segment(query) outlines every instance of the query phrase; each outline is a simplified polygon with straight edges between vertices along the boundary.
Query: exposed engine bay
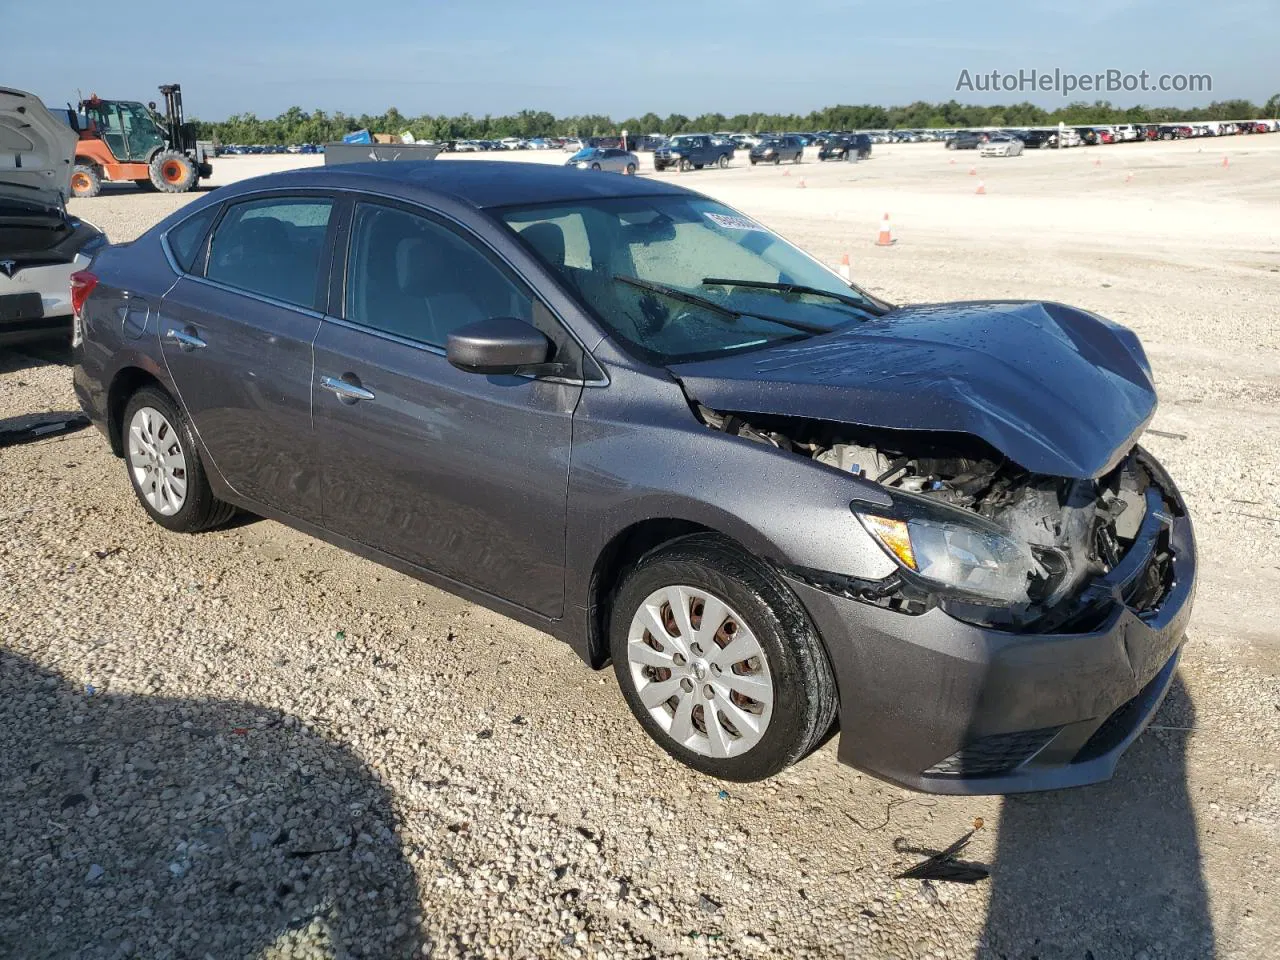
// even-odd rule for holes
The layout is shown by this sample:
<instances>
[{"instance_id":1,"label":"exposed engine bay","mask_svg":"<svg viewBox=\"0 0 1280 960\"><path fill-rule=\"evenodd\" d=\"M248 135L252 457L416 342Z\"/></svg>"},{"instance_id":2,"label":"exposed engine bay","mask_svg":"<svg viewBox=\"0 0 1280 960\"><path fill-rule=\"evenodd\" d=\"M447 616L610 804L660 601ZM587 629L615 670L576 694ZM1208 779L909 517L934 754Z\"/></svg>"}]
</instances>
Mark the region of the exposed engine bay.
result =
<instances>
[{"instance_id":1,"label":"exposed engine bay","mask_svg":"<svg viewBox=\"0 0 1280 960\"><path fill-rule=\"evenodd\" d=\"M897 491L970 512L996 525L1010 540L1030 548L1025 581L1007 597L1003 614L982 618L986 622L1013 626L1045 621L1047 612L1069 606L1089 582L1110 572L1131 548L1148 512L1148 489L1159 490L1137 450L1107 474L1091 481L1030 474L978 439L959 435L922 435L857 427L841 423L718 412L695 403L695 412L708 427L787 451ZM1163 583L1150 584L1157 598L1163 594Z\"/></svg>"}]
</instances>

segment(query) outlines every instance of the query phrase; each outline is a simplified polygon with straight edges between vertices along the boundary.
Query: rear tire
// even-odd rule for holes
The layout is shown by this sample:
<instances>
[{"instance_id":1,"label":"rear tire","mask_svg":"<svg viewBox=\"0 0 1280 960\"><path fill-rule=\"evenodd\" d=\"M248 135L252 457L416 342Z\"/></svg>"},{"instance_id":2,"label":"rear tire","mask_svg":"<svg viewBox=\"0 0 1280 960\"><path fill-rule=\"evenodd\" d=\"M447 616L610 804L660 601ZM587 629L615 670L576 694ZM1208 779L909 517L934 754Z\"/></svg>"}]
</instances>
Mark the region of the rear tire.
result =
<instances>
[{"instance_id":1,"label":"rear tire","mask_svg":"<svg viewBox=\"0 0 1280 960\"><path fill-rule=\"evenodd\" d=\"M191 159L179 151L169 150L160 153L152 160L149 169L151 182L157 190L169 193L182 193L191 190L197 179L197 171Z\"/></svg>"},{"instance_id":2,"label":"rear tire","mask_svg":"<svg viewBox=\"0 0 1280 960\"><path fill-rule=\"evenodd\" d=\"M72 196L78 198L89 198L96 197L101 191L101 180L97 171L93 166L77 164L74 168L71 180Z\"/></svg>"},{"instance_id":3,"label":"rear tire","mask_svg":"<svg viewBox=\"0 0 1280 960\"><path fill-rule=\"evenodd\" d=\"M770 777L803 758L821 742L834 722L838 702L834 678L822 645L800 601L771 569L719 535L701 534L679 540L645 556L624 580L613 604L610 629L613 664L622 692L642 727L667 753L699 772L725 780L750 781ZM700 622L717 600L714 629ZM682 612L666 600L673 596ZM669 689L672 696L655 701ZM747 659L734 658L731 648Z\"/></svg>"},{"instance_id":4,"label":"rear tire","mask_svg":"<svg viewBox=\"0 0 1280 960\"><path fill-rule=\"evenodd\" d=\"M722 154L718 160L718 165L720 169L726 169L729 165L729 159L728 155Z\"/></svg>"},{"instance_id":5,"label":"rear tire","mask_svg":"<svg viewBox=\"0 0 1280 960\"><path fill-rule=\"evenodd\" d=\"M638 172L635 164L628 163L625 169L625 175L633 176Z\"/></svg>"},{"instance_id":6,"label":"rear tire","mask_svg":"<svg viewBox=\"0 0 1280 960\"><path fill-rule=\"evenodd\" d=\"M141 505L152 520L171 531L193 533L217 527L229 521L238 510L235 506L216 499L204 471L193 432L185 414L166 392L149 385L135 392L125 407L122 424L124 460L131 485Z\"/></svg>"},{"instance_id":7,"label":"rear tire","mask_svg":"<svg viewBox=\"0 0 1280 960\"><path fill-rule=\"evenodd\" d=\"M602 169L600 163L592 163L590 169L597 172Z\"/></svg>"}]
</instances>

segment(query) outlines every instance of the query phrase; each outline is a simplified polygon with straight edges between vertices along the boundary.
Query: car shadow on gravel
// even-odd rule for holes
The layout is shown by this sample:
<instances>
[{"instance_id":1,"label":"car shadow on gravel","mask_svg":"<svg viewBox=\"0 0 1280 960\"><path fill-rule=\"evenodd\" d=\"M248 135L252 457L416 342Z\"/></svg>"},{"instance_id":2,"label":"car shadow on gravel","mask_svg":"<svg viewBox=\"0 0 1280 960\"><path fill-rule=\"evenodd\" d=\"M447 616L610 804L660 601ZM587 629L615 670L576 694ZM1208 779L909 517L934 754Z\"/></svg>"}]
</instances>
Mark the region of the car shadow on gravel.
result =
<instances>
[{"instance_id":1,"label":"car shadow on gravel","mask_svg":"<svg viewBox=\"0 0 1280 960\"><path fill-rule=\"evenodd\" d=\"M420 953L419 892L413 871L403 856L389 792L351 751L304 728L284 713L242 702L112 693L82 686L0 647L0 955L7 958L252 957L274 948L273 955L397 958Z\"/></svg>"},{"instance_id":2,"label":"car shadow on gravel","mask_svg":"<svg viewBox=\"0 0 1280 960\"><path fill-rule=\"evenodd\" d=\"M1153 724L1125 755L1113 780L1093 787L1004 798L985 935L976 957L1006 960L1132 960L1136 958L1214 958L1215 941L1185 765L1186 729L1194 726L1195 710L1180 678L1176 678Z\"/></svg>"},{"instance_id":3,"label":"car shadow on gravel","mask_svg":"<svg viewBox=\"0 0 1280 960\"><path fill-rule=\"evenodd\" d=\"M63 338L52 338L48 340L26 343L10 348L0 348L0 373L50 365L70 367L75 362L69 339Z\"/></svg>"}]
</instances>

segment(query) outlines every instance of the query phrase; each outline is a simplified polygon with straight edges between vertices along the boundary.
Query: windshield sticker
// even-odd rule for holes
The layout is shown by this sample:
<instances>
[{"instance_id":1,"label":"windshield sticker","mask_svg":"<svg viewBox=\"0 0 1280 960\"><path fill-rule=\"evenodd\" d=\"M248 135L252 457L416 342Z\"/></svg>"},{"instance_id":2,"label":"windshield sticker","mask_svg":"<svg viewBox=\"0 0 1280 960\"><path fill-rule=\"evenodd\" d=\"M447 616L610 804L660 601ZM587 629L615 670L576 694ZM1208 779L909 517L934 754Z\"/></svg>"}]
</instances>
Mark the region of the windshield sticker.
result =
<instances>
[{"instance_id":1,"label":"windshield sticker","mask_svg":"<svg viewBox=\"0 0 1280 960\"><path fill-rule=\"evenodd\" d=\"M744 217L708 212L703 215L715 224L724 228L748 231L765 232L763 228Z\"/></svg>"}]
</instances>

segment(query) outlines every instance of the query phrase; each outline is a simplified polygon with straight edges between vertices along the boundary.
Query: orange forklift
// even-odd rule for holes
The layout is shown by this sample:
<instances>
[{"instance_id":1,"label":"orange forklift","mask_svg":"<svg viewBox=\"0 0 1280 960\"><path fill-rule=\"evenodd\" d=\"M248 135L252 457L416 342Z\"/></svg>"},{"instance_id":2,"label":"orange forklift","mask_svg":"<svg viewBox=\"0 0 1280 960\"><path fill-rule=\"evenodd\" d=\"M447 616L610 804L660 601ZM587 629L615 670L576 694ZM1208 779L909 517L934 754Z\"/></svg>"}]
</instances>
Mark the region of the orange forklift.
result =
<instances>
[{"instance_id":1,"label":"orange forklift","mask_svg":"<svg viewBox=\"0 0 1280 960\"><path fill-rule=\"evenodd\" d=\"M184 122L180 84L170 84L159 87L165 102L165 114L159 115L154 102L147 105L138 102L100 99L96 94L79 103L78 143L71 183L74 197L93 197L99 193L103 182L133 181L142 189L179 193L196 189L200 180L212 176L213 142L196 140L194 126Z\"/></svg>"}]
</instances>

